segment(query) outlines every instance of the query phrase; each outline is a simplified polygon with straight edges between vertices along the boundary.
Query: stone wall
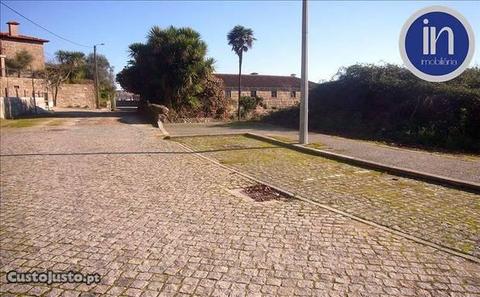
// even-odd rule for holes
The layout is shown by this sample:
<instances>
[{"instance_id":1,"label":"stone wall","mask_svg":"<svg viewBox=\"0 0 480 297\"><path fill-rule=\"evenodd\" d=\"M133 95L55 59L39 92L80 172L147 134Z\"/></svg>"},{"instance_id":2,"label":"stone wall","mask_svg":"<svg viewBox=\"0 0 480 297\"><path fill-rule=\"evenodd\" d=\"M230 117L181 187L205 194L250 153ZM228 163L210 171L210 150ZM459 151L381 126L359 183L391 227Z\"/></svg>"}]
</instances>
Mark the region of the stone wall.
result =
<instances>
[{"instance_id":1,"label":"stone wall","mask_svg":"<svg viewBox=\"0 0 480 297\"><path fill-rule=\"evenodd\" d=\"M45 96L45 93L47 93L47 85L43 79L22 78L14 77L0 77L0 82L1 86L0 92L0 96L5 97L31 97L34 89L36 96Z\"/></svg>"},{"instance_id":2,"label":"stone wall","mask_svg":"<svg viewBox=\"0 0 480 297\"><path fill-rule=\"evenodd\" d=\"M263 103L266 105L267 109L277 109L289 107L298 104L300 101L300 97L301 93L297 90L277 90L277 97L272 97L272 90L255 90L257 96L263 98ZM231 97L229 98L233 100L235 106L238 99L238 91L232 90L225 90L228 99L228 94L229 92ZM252 96L252 90L244 90L242 87L242 96ZM293 98L293 92L295 95Z\"/></svg>"},{"instance_id":3,"label":"stone wall","mask_svg":"<svg viewBox=\"0 0 480 297\"><path fill-rule=\"evenodd\" d=\"M0 96L5 97L31 97L33 89L35 88L35 96L40 97L44 97L48 100L54 98L53 90L47 87L45 80L41 79L22 78L14 77L0 77ZM61 107L84 107L95 108L95 97L93 81L88 81L83 84L62 84L58 92L56 106Z\"/></svg>"},{"instance_id":4,"label":"stone wall","mask_svg":"<svg viewBox=\"0 0 480 297\"><path fill-rule=\"evenodd\" d=\"M86 107L91 108L95 108L95 96L94 85L92 81L91 83L81 84L64 84L60 87L58 92L56 106L59 107L79 107L84 108Z\"/></svg>"},{"instance_id":5,"label":"stone wall","mask_svg":"<svg viewBox=\"0 0 480 297\"><path fill-rule=\"evenodd\" d=\"M25 50L31 54L33 58L31 65L34 70L40 70L45 68L45 62L43 44L34 42L23 41L5 40L0 40L1 53L7 57L5 58L14 58L16 53L22 50Z\"/></svg>"}]
</instances>

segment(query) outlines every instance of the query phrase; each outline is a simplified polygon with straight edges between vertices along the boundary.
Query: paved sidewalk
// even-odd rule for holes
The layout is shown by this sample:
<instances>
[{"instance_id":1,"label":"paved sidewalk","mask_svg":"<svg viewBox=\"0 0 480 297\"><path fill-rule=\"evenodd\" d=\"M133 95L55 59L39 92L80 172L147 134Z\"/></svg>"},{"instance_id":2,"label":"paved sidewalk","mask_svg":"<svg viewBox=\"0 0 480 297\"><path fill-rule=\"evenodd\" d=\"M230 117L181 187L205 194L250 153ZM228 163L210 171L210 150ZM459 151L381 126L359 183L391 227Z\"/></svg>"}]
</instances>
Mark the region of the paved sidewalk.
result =
<instances>
[{"instance_id":1,"label":"paved sidewalk","mask_svg":"<svg viewBox=\"0 0 480 297\"><path fill-rule=\"evenodd\" d=\"M310 133L310 142L315 142L322 145L321 149L388 165L400 167L471 182L480 183L480 156L444 154L445 153L434 153L417 150L393 147L369 141L356 140L316 133ZM278 136L296 141L298 138L298 132L280 127L266 124L253 124L247 123L243 124L213 123L202 123L198 124L166 124L165 127L172 136L178 135L209 134L252 132L272 136Z\"/></svg>"},{"instance_id":2,"label":"paved sidewalk","mask_svg":"<svg viewBox=\"0 0 480 297\"><path fill-rule=\"evenodd\" d=\"M280 188L372 222L472 255L480 259L480 195L464 191L453 189L416 180L365 169L317 156L314 156L240 135L232 136L177 138L176 140L207 156L217 159L223 164L230 166Z\"/></svg>"},{"instance_id":3,"label":"paved sidewalk","mask_svg":"<svg viewBox=\"0 0 480 297\"><path fill-rule=\"evenodd\" d=\"M146 125L120 123L137 121L103 117L70 119L61 126L1 130L0 264L1 295L77 296L82 294L119 296L284 296L303 295L326 296L453 296L478 296L480 292L480 265L407 240L300 201L258 203L235 195L230 191L253 183L214 164L186 152L177 143L162 140L157 131ZM5 284L5 272L13 269L22 271L51 269L57 271L75 270L84 273L98 272L103 278L100 285L57 285Z\"/></svg>"}]
</instances>

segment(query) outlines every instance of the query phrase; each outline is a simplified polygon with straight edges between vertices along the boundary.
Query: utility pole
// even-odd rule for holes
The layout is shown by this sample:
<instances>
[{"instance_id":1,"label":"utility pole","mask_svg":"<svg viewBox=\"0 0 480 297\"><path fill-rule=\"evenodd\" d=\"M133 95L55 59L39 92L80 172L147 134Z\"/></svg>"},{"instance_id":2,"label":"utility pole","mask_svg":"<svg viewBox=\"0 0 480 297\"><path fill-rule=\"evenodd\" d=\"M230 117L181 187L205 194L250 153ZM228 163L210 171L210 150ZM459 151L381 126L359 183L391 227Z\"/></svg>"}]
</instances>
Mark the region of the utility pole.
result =
<instances>
[{"instance_id":1,"label":"utility pole","mask_svg":"<svg viewBox=\"0 0 480 297\"><path fill-rule=\"evenodd\" d=\"M308 41L307 37L308 33L308 0L302 0L302 36L301 69L301 92L300 115L299 140L300 144L308 144L308 93L309 89L308 80Z\"/></svg>"},{"instance_id":2,"label":"utility pole","mask_svg":"<svg viewBox=\"0 0 480 297\"><path fill-rule=\"evenodd\" d=\"M239 57L239 68L238 87L238 102L237 106L238 120L239 122L241 118L241 107L240 103L241 99L241 77L242 65L243 51L241 51Z\"/></svg>"},{"instance_id":3,"label":"utility pole","mask_svg":"<svg viewBox=\"0 0 480 297\"><path fill-rule=\"evenodd\" d=\"M94 45L94 86L95 90L96 108L98 109L100 108L99 93L98 71L97 59L97 55L96 51L97 45L104 45L104 43L100 43L102 44L98 44Z\"/></svg>"}]
</instances>

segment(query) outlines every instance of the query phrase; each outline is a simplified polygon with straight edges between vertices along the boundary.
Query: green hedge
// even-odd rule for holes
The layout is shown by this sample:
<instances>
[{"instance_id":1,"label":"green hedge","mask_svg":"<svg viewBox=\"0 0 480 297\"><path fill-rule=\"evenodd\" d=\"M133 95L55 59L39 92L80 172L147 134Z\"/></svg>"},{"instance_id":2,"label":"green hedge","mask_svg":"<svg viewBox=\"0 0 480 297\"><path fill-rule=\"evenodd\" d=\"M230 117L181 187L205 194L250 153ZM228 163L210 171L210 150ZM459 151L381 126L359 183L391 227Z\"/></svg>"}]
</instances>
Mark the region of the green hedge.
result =
<instances>
[{"instance_id":1,"label":"green hedge","mask_svg":"<svg viewBox=\"0 0 480 297\"><path fill-rule=\"evenodd\" d=\"M468 69L460 76L451 81L443 83L430 83L417 78L404 68L393 65L378 66L372 65L355 65L341 70L334 81L321 84L310 93L309 110L309 121L310 129L321 132L368 139L392 141L400 144L424 146L434 148L480 152L480 68L476 67ZM296 128L298 124L298 106L275 112L264 118L265 121Z\"/></svg>"}]
</instances>

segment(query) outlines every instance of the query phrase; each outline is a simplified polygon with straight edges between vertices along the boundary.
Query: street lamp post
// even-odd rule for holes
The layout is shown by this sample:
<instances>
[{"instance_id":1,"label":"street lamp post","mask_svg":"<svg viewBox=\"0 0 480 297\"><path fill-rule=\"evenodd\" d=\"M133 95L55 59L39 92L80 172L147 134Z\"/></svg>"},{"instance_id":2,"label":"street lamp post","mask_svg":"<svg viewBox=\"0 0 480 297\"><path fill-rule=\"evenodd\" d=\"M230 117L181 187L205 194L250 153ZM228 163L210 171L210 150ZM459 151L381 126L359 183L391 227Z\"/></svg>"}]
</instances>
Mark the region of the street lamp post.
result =
<instances>
[{"instance_id":1,"label":"street lamp post","mask_svg":"<svg viewBox=\"0 0 480 297\"><path fill-rule=\"evenodd\" d=\"M308 41L307 37L308 31L308 6L307 0L302 0L302 41L301 64L301 92L300 115L299 140L300 144L308 144L308 93L309 89L308 82Z\"/></svg>"},{"instance_id":2,"label":"street lamp post","mask_svg":"<svg viewBox=\"0 0 480 297\"><path fill-rule=\"evenodd\" d=\"M94 47L94 84L95 90L96 108L98 109L100 108L99 93L98 73L97 56L96 50L97 46L98 45L104 45L104 43L100 43L100 44L95 44Z\"/></svg>"}]
</instances>

